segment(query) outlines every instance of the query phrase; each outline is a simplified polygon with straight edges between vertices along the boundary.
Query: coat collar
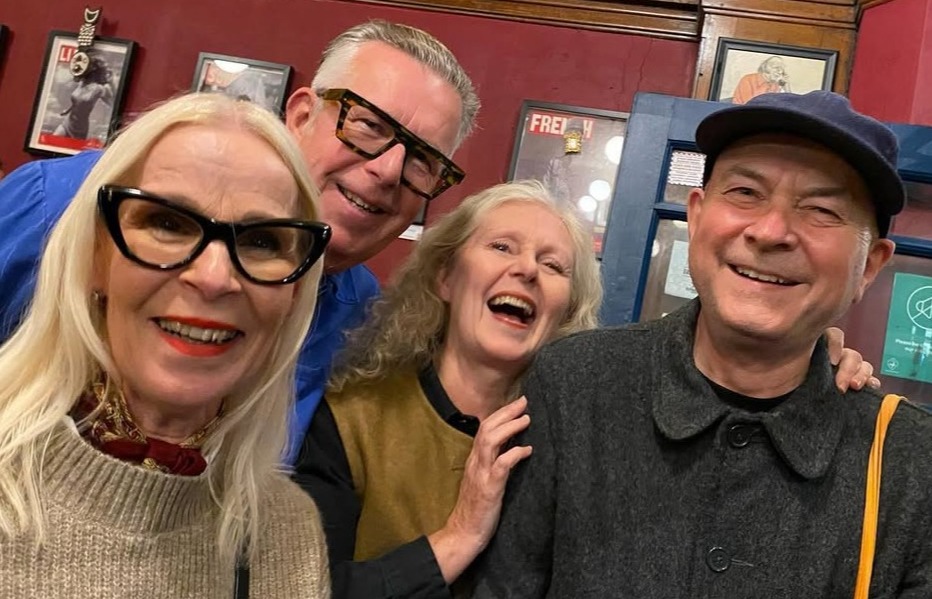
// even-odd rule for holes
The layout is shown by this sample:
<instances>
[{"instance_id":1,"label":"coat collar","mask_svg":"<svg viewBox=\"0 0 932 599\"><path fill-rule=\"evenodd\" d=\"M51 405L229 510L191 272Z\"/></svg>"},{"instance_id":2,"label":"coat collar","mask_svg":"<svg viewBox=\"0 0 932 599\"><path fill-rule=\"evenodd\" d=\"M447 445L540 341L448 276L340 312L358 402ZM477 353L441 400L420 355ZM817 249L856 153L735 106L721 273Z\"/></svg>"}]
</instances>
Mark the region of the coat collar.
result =
<instances>
[{"instance_id":1,"label":"coat collar","mask_svg":"<svg viewBox=\"0 0 932 599\"><path fill-rule=\"evenodd\" d=\"M660 433L671 440L680 441L696 436L723 418L762 423L777 452L796 473L808 479L822 477L830 464L841 438L844 422L842 415L845 399L834 385L834 375L828 359L824 341L820 339L815 348L806 378L787 400L772 411L752 414L730 406L719 399L696 366L692 355L696 322L700 307L699 300L694 301L652 326L655 332L652 350L653 388L652 414Z\"/></svg>"}]
</instances>

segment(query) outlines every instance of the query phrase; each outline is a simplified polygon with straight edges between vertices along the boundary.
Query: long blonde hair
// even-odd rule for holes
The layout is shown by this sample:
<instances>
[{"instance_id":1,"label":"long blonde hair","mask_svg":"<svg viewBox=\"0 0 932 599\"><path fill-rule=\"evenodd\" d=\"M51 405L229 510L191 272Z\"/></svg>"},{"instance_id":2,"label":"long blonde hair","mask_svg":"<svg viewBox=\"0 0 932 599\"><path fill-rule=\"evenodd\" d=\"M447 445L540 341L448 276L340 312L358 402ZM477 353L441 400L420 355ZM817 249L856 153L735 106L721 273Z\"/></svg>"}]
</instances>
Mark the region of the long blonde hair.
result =
<instances>
[{"instance_id":1,"label":"long blonde hair","mask_svg":"<svg viewBox=\"0 0 932 599\"><path fill-rule=\"evenodd\" d=\"M301 197L302 218L316 219L317 190L308 177L302 155L288 132L275 116L253 103L237 101L219 94L191 94L170 100L140 117L114 140L85 180L51 234L41 260L34 298L20 327L0 350L0 505L0 534L10 535L29 530L41 544L45 531L40 478L43 451L59 423L69 412L80 394L103 372L119 378L106 343L102 309L91 298L91 280L99 222L96 205L97 191L102 185L112 183L131 185L151 147L171 129L188 125L235 127L251 132L271 146L294 175ZM298 285L295 301L260 375L225 400L225 414L203 449L213 458L209 470L211 490L221 512L217 534L221 559L232 562L243 543L249 543L251 557L256 555L259 532L259 504L265 478L277 468L287 437L287 415L292 402L296 357L313 316L322 259Z\"/></svg>"},{"instance_id":2,"label":"long blonde hair","mask_svg":"<svg viewBox=\"0 0 932 599\"><path fill-rule=\"evenodd\" d=\"M602 286L590 239L570 210L557 204L545 187L539 181L527 180L496 185L467 198L455 209L441 218L425 232L411 256L398 271L392 284L372 306L366 323L350 334L339 365L330 381L329 389L336 393L349 384L376 381L402 368L422 368L431 361L443 343L449 319L448 305L437 295L437 283L442 272L451 265L457 252L474 233L483 215L507 202L524 202L543 205L560 217L569 232L573 243L574 265L571 277L571 294L567 312L553 338L596 327L602 295Z\"/></svg>"}]
</instances>

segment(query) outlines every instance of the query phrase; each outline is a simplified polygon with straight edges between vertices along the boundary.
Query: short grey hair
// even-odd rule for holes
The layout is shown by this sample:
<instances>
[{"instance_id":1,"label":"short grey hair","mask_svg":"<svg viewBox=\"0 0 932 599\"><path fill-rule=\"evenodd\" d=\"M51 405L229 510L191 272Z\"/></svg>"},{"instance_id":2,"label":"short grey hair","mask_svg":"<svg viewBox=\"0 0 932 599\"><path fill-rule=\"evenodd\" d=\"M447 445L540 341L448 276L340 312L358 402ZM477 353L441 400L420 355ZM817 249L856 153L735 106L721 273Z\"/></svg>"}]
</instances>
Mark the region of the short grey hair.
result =
<instances>
[{"instance_id":1,"label":"short grey hair","mask_svg":"<svg viewBox=\"0 0 932 599\"><path fill-rule=\"evenodd\" d=\"M357 50L366 42L380 42L402 51L429 68L454 88L460 97L462 106L461 117L454 148L458 147L472 132L480 105L473 83L451 51L437 39L425 31L406 25L380 20L371 20L348 29L333 39L323 52L319 66L312 82L312 88L318 92L338 85L339 78L346 73Z\"/></svg>"}]
</instances>

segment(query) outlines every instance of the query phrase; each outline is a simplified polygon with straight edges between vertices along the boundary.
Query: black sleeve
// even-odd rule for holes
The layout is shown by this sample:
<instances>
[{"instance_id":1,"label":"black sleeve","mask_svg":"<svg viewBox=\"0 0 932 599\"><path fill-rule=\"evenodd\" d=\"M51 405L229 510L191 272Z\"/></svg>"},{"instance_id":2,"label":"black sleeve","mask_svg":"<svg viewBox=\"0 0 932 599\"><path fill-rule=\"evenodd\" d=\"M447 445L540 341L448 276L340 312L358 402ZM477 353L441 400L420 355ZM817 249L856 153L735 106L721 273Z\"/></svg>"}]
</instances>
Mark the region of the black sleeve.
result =
<instances>
[{"instance_id":1,"label":"black sleeve","mask_svg":"<svg viewBox=\"0 0 932 599\"><path fill-rule=\"evenodd\" d=\"M327 539L334 599L447 599L451 596L426 537L422 537L400 547L376 559L363 562L352 562L355 549L356 528L362 505L356 494L346 453L333 415L326 401L322 401L314 416L298 457L293 478L315 501L320 512Z\"/></svg>"},{"instance_id":2,"label":"black sleeve","mask_svg":"<svg viewBox=\"0 0 932 599\"><path fill-rule=\"evenodd\" d=\"M351 471L342 441L335 420L325 399L320 404L314 415L298 456L293 477L294 481L313 498L320 512L327 539L328 552L331 563L352 560L355 548L356 529L361 509L361 505L354 488Z\"/></svg>"},{"instance_id":3,"label":"black sleeve","mask_svg":"<svg viewBox=\"0 0 932 599\"><path fill-rule=\"evenodd\" d=\"M517 444L533 446L533 454L515 467L508 480L498 529L486 551L479 557L473 599L534 599L549 596L556 514L556 488L557 466L554 419L548 409L548 392L553 386L545 378L544 373L561 373L559 365L543 363L540 355L526 378L524 393L528 400L527 412L531 419L531 425L519 436Z\"/></svg>"}]
</instances>

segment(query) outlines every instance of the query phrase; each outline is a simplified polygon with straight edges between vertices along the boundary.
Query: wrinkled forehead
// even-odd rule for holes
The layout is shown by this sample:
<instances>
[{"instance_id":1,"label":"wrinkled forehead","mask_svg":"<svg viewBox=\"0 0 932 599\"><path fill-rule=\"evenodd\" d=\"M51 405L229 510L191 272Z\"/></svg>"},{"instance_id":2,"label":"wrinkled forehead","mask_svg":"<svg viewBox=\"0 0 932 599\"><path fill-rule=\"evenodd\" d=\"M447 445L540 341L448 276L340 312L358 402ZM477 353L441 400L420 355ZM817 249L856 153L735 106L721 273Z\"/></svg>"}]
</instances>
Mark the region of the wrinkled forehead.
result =
<instances>
[{"instance_id":1,"label":"wrinkled forehead","mask_svg":"<svg viewBox=\"0 0 932 599\"><path fill-rule=\"evenodd\" d=\"M150 147L131 180L125 183L164 198L174 200L213 217L236 220L253 211L272 217L301 217L307 208L296 178L290 167L271 143L251 129L230 124L189 124L170 129Z\"/></svg>"},{"instance_id":2,"label":"wrinkled forehead","mask_svg":"<svg viewBox=\"0 0 932 599\"><path fill-rule=\"evenodd\" d=\"M785 133L762 133L738 139L725 147L715 160L711 170L710 181L721 181L723 177L740 172L759 171L761 175L769 173L773 176L794 176L798 185L804 185L814 189L844 189L851 202L868 212L876 219L874 204L867 183L861 174L842 156L830 148L812 139Z\"/></svg>"},{"instance_id":3,"label":"wrinkled forehead","mask_svg":"<svg viewBox=\"0 0 932 599\"><path fill-rule=\"evenodd\" d=\"M783 165L792 172L805 172L810 175L837 182L851 188L852 193L862 190L866 193L863 178L845 158L832 149L814 140L793 134L777 132L764 132L740 138L727 145L716 158L712 168L712 174L721 173L739 164L770 163Z\"/></svg>"}]
</instances>

